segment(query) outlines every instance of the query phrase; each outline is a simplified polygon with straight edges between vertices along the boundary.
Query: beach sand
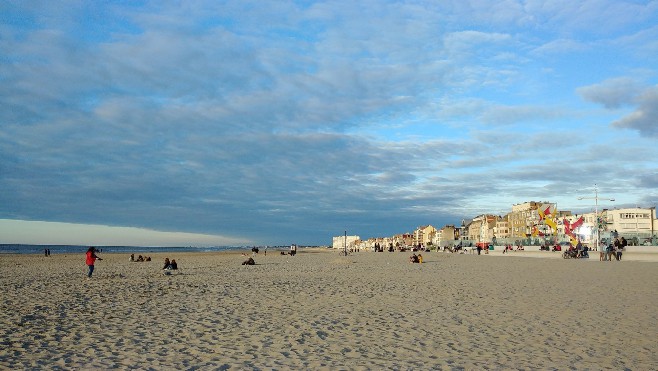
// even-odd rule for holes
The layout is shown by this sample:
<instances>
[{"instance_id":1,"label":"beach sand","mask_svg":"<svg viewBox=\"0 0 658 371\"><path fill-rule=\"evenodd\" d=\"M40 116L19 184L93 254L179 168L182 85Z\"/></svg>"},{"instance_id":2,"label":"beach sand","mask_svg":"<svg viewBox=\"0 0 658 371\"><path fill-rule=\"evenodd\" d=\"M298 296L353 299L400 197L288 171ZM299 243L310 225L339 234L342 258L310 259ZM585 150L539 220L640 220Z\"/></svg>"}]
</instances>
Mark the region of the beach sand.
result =
<instances>
[{"instance_id":1,"label":"beach sand","mask_svg":"<svg viewBox=\"0 0 658 371\"><path fill-rule=\"evenodd\" d=\"M332 250L302 250L294 257L280 255L273 250L256 255L256 266L241 266L246 257L235 253L154 253L152 262L130 263L127 255L101 254L92 280L85 280L84 251L76 255L1 255L0 369L355 369L466 369L540 369L645 370L658 369L658 254L625 254L622 262L599 262L597 255L588 260L563 260L558 253L519 252L503 255L498 252L487 255L424 253L424 264L408 263L410 253L362 252L345 257ZM160 270L164 257L177 259L181 273L165 277Z\"/></svg>"}]
</instances>

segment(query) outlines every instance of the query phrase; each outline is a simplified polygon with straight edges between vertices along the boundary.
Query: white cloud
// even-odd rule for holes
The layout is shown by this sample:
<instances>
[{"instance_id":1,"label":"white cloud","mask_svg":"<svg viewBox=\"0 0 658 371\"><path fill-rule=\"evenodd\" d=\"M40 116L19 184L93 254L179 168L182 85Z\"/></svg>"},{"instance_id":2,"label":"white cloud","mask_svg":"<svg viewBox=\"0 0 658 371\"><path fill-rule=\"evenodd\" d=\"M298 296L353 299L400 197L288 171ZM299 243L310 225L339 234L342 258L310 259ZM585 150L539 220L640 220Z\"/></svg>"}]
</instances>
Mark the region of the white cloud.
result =
<instances>
[{"instance_id":1,"label":"white cloud","mask_svg":"<svg viewBox=\"0 0 658 371\"><path fill-rule=\"evenodd\" d=\"M576 52L580 52L589 48L583 43L575 40L569 39L555 39L557 40L552 40L534 49L532 53L540 55L547 54L567 54Z\"/></svg>"},{"instance_id":2,"label":"white cloud","mask_svg":"<svg viewBox=\"0 0 658 371\"><path fill-rule=\"evenodd\" d=\"M555 120L566 114L553 107L541 106L493 106L486 110L481 117L482 121L488 123L506 125L515 124L523 122L532 122L552 120Z\"/></svg>"},{"instance_id":3,"label":"white cloud","mask_svg":"<svg viewBox=\"0 0 658 371\"><path fill-rule=\"evenodd\" d=\"M445 35L443 41L446 48L449 52L458 53L461 51L468 51L470 52L475 51L474 48L490 47L493 44L509 41L512 37L508 34L502 33L493 33L471 30L461 31L449 33Z\"/></svg>"}]
</instances>

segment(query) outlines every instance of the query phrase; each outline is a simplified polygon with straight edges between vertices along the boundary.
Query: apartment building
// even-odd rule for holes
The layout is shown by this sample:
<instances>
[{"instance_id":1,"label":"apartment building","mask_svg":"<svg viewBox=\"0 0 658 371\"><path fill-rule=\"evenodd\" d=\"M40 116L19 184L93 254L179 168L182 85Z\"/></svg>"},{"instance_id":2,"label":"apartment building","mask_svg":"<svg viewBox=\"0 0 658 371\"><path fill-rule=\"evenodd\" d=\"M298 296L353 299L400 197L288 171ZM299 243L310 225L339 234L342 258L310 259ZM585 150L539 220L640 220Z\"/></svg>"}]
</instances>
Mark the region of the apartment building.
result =
<instances>
[{"instance_id":1,"label":"apartment building","mask_svg":"<svg viewBox=\"0 0 658 371\"><path fill-rule=\"evenodd\" d=\"M346 243L348 248L372 249L376 243L386 248L391 245L395 248L416 245L428 246L433 245L438 247L459 245L472 246L479 242L492 243L496 237L496 244L502 244L521 239L527 243L537 243L542 237L532 238L532 242L527 242L535 227L548 240L558 242L567 241L564 220L573 226L582 216L583 224L574 231L582 242L591 245L596 239L596 216L594 212L574 215L569 211L556 211L556 203L530 201L514 205L511 212L504 216L482 214L470 220L464 219L460 226L448 225L438 229L430 225L419 226L413 233L398 234L391 237L382 237L360 241L359 236L342 236L334 237L333 248L342 248ZM623 236L628 240L636 239L639 244L651 242L658 243L658 221L655 207L647 208L602 209L599 213L603 222L600 238L609 238L612 231L616 231L619 236ZM557 228L557 233L544 221L540 221L539 208L543 211L548 208L554 216L552 220Z\"/></svg>"},{"instance_id":2,"label":"apartment building","mask_svg":"<svg viewBox=\"0 0 658 371\"><path fill-rule=\"evenodd\" d=\"M462 240L467 244L464 245L474 245L479 242L492 242L497 219L497 217L493 215L487 215L483 214L476 217L466 224L464 228L465 229L466 237L462 236Z\"/></svg>"},{"instance_id":3,"label":"apartment building","mask_svg":"<svg viewBox=\"0 0 658 371\"><path fill-rule=\"evenodd\" d=\"M417 228L414 232L413 239L413 245L416 246L420 245L425 247L433 244L433 240L437 233L437 229L431 225L427 225L425 226L421 226Z\"/></svg>"},{"instance_id":4,"label":"apartment building","mask_svg":"<svg viewBox=\"0 0 658 371\"><path fill-rule=\"evenodd\" d=\"M524 238L531 235L533 227L539 223L539 216L538 209L541 204L551 204L547 202L540 202L530 201L530 202L512 205L512 212L508 214L508 220L511 238Z\"/></svg>"},{"instance_id":5,"label":"apartment building","mask_svg":"<svg viewBox=\"0 0 658 371\"><path fill-rule=\"evenodd\" d=\"M638 208L622 208L624 209L604 210L602 214L607 223L608 230L616 230L619 234L628 238L628 236L637 237L646 239L654 235L653 222L654 209Z\"/></svg>"},{"instance_id":6,"label":"apartment building","mask_svg":"<svg viewBox=\"0 0 658 371\"><path fill-rule=\"evenodd\" d=\"M360 243L360 237L355 235L356 236L346 236L345 235L341 236L333 237L332 244L333 249L342 249L346 247L349 249L354 249L356 245Z\"/></svg>"},{"instance_id":7,"label":"apartment building","mask_svg":"<svg viewBox=\"0 0 658 371\"><path fill-rule=\"evenodd\" d=\"M436 236L434 244L441 247L448 246L453 246L459 243L459 229L452 225L446 225L438 230Z\"/></svg>"},{"instance_id":8,"label":"apartment building","mask_svg":"<svg viewBox=\"0 0 658 371\"><path fill-rule=\"evenodd\" d=\"M493 236L498 240L503 239L507 239L511 237L511 233L509 219L509 214L504 216L500 216L496 217L495 221L495 225L493 231Z\"/></svg>"},{"instance_id":9,"label":"apartment building","mask_svg":"<svg viewBox=\"0 0 658 371\"><path fill-rule=\"evenodd\" d=\"M393 236L392 241L394 247L401 247L412 246L414 241L414 235L409 233L405 233L401 234L397 234Z\"/></svg>"}]
</instances>

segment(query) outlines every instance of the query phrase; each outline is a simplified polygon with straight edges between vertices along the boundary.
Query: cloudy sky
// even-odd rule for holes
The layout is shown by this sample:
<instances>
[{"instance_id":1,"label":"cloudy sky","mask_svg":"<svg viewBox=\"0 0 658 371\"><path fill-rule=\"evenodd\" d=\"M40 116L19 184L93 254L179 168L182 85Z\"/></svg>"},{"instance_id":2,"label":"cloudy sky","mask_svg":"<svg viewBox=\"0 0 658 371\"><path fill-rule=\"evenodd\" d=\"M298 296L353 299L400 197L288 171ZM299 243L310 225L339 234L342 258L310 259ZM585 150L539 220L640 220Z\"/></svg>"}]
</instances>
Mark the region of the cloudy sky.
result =
<instances>
[{"instance_id":1,"label":"cloudy sky","mask_svg":"<svg viewBox=\"0 0 658 371\"><path fill-rule=\"evenodd\" d=\"M602 197L615 198L616 202L600 202L607 207L655 206L658 194L658 1L604 0L578 1L247 1L194 1L2 1L0 10L0 242L98 244L212 245L233 244L331 244L331 237L349 233L365 238L413 231L417 226L455 224L483 213L505 214L516 204L532 200L557 202L559 210L592 210L594 202L577 197L593 197L595 183Z\"/></svg>"}]
</instances>

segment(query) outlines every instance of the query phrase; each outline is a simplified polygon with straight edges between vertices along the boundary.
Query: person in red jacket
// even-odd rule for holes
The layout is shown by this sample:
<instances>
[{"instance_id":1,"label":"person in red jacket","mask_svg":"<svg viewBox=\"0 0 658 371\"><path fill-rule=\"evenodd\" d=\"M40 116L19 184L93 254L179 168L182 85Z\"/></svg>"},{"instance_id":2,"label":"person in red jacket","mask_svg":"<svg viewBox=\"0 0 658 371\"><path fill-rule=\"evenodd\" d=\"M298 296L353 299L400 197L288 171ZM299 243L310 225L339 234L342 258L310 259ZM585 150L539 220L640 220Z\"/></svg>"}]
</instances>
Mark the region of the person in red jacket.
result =
<instances>
[{"instance_id":1,"label":"person in red jacket","mask_svg":"<svg viewBox=\"0 0 658 371\"><path fill-rule=\"evenodd\" d=\"M101 260L103 259L99 257L95 254L96 251L94 247L89 247L89 248L86 253L86 264L88 267L88 275L87 273L88 278L91 278L94 270L94 266L95 262L96 259Z\"/></svg>"}]
</instances>

